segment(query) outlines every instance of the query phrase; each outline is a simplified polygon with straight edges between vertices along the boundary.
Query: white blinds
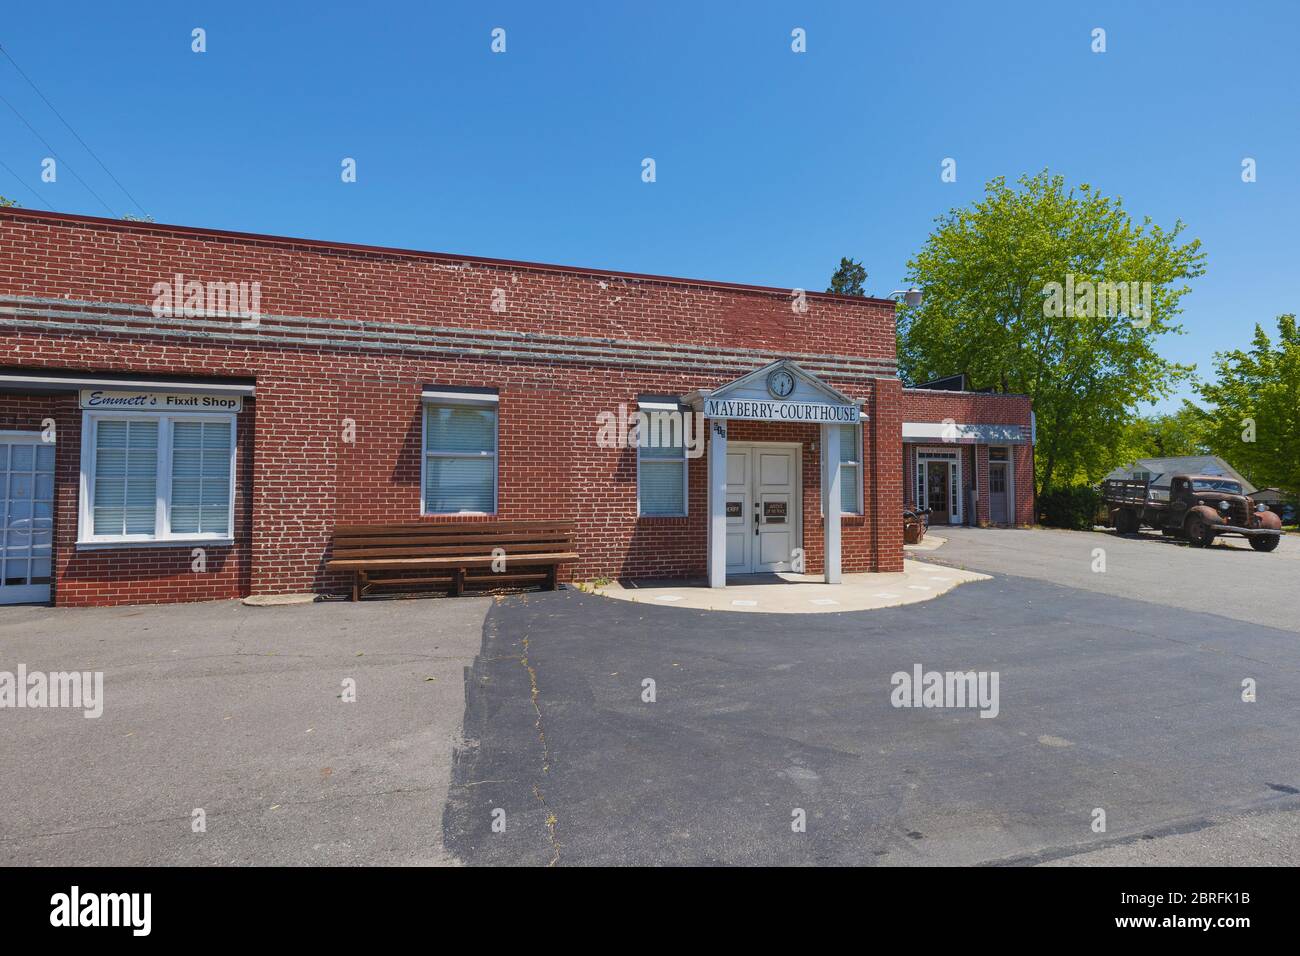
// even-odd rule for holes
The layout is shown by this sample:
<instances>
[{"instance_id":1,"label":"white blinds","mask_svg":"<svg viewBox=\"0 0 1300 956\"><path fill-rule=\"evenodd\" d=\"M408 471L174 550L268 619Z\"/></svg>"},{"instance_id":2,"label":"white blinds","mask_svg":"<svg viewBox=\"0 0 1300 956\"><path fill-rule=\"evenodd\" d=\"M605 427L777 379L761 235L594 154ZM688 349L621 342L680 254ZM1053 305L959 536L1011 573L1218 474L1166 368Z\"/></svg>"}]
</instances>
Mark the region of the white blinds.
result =
<instances>
[{"instance_id":1,"label":"white blinds","mask_svg":"<svg viewBox=\"0 0 1300 956\"><path fill-rule=\"evenodd\" d=\"M839 447L841 496L841 513L855 514L859 512L860 454L859 447L860 426L852 425L840 425Z\"/></svg>"},{"instance_id":2,"label":"white blinds","mask_svg":"<svg viewBox=\"0 0 1300 956\"><path fill-rule=\"evenodd\" d=\"M127 421L98 421L96 429L93 524L95 535L151 534L155 533L159 422L155 420L131 420Z\"/></svg>"},{"instance_id":3,"label":"white blinds","mask_svg":"<svg viewBox=\"0 0 1300 956\"><path fill-rule=\"evenodd\" d=\"M176 421L172 428L171 530L172 534L229 534L230 524L229 503L232 429L229 422Z\"/></svg>"},{"instance_id":4,"label":"white blinds","mask_svg":"<svg viewBox=\"0 0 1300 956\"><path fill-rule=\"evenodd\" d=\"M424 488L425 512L430 514L471 512L494 513L496 508L497 446L497 409L455 405L425 404L425 461Z\"/></svg>"}]
</instances>

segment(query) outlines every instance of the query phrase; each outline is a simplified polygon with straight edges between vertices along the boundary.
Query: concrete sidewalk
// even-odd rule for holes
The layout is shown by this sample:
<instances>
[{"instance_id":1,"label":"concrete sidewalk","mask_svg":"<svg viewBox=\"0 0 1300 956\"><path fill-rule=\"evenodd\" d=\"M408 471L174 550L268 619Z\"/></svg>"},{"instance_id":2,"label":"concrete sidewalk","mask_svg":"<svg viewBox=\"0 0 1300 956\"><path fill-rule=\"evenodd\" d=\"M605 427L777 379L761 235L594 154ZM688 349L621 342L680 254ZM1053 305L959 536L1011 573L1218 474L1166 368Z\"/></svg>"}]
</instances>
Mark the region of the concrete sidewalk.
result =
<instances>
[{"instance_id":1,"label":"concrete sidewalk","mask_svg":"<svg viewBox=\"0 0 1300 956\"><path fill-rule=\"evenodd\" d=\"M70 709L0 710L0 865L229 865L434 864L451 862L441 844L441 821L454 749L461 744L465 667L479 650L488 597L251 608L235 602L95 609L0 608L0 671L103 671L104 710L96 720ZM354 681L356 702L344 701L344 680ZM195 809L203 811L207 832L195 832Z\"/></svg>"},{"instance_id":2,"label":"concrete sidewalk","mask_svg":"<svg viewBox=\"0 0 1300 956\"><path fill-rule=\"evenodd\" d=\"M709 588L705 579L639 579L613 583L591 589L595 594L620 600L701 610L791 614L830 613L868 610L921 602L937 597L962 584L991 579L985 574L905 559L903 572L844 574L841 585L824 584L821 576L784 573L745 575L729 575L726 589Z\"/></svg>"}]
</instances>

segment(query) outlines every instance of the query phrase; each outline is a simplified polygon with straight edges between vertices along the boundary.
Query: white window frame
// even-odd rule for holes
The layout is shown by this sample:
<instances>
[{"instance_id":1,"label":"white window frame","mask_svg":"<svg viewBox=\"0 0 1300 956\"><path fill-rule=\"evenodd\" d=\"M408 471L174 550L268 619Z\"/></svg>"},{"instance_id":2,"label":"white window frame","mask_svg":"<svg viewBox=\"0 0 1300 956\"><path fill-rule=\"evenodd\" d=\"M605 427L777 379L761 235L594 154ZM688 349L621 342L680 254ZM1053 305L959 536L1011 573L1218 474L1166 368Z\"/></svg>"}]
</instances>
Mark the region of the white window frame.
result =
<instances>
[{"instance_id":1,"label":"white window frame","mask_svg":"<svg viewBox=\"0 0 1300 956\"><path fill-rule=\"evenodd\" d=\"M682 432L682 501L683 507L681 513L663 514L647 514L643 512L640 479L643 447L638 439L636 447L636 489L637 515L639 519L668 519L689 517L689 457L686 453L686 432L690 419L685 417ZM658 411L680 411L676 406L670 407L656 403L638 403L638 410L653 414ZM673 461L676 459L652 458L648 461ZM687 410L680 410L683 415L698 414Z\"/></svg>"},{"instance_id":2,"label":"white window frame","mask_svg":"<svg viewBox=\"0 0 1300 956\"><path fill-rule=\"evenodd\" d=\"M861 423L851 425L856 436L856 463L859 479L857 485L857 510L852 512L840 511L841 518L848 517L859 517L864 514L865 506L865 490L863 478L863 448L864 432L863 425ZM824 517L826 513L826 502L829 483L824 480L820 496L820 516ZM837 467L841 467L852 462L839 462ZM847 425L850 423L841 423Z\"/></svg>"},{"instance_id":3,"label":"white window frame","mask_svg":"<svg viewBox=\"0 0 1300 956\"><path fill-rule=\"evenodd\" d=\"M462 397L455 393L445 393L436 397L424 397L421 404L420 512L425 516L455 515L468 516L496 516L499 511L500 412L497 395L476 395L468 392ZM457 511L432 511L428 509L426 475L426 467L429 458L493 459L493 502L491 512L465 510ZM428 450L427 441L428 410L432 407L466 407L480 409L491 409L494 413L494 451L473 453L467 452L432 452Z\"/></svg>"},{"instance_id":4,"label":"white window frame","mask_svg":"<svg viewBox=\"0 0 1300 956\"><path fill-rule=\"evenodd\" d=\"M175 413L113 410L84 410L82 418L77 550L131 546L181 546L194 544L229 545L234 543L235 491L238 482L237 463L237 416L232 413L179 412ZM93 500L96 459L95 425L101 421L132 421L158 421L158 443L155 494L155 531L149 534L94 535ZM228 509L229 519L228 534L185 533L172 535L170 526L173 443L173 424L183 421L208 422L229 422L231 430L230 469Z\"/></svg>"},{"instance_id":5,"label":"white window frame","mask_svg":"<svg viewBox=\"0 0 1300 956\"><path fill-rule=\"evenodd\" d=\"M962 492L963 470L963 454L955 447L933 447L919 446L916 452L915 479L918 497L917 508L925 508L928 503L921 474L921 465L923 458L926 463L937 461L945 462L950 466L949 525L959 525L965 522L965 496Z\"/></svg>"}]
</instances>

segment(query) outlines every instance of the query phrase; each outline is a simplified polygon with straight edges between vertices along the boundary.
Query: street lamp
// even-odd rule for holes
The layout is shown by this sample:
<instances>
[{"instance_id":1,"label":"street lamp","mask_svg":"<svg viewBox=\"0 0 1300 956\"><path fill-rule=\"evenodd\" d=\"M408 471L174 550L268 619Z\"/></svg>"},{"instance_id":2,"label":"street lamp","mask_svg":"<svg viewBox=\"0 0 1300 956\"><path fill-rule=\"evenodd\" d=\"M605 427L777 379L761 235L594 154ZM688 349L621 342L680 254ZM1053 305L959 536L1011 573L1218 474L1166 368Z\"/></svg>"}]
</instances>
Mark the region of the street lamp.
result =
<instances>
[{"instance_id":1,"label":"street lamp","mask_svg":"<svg viewBox=\"0 0 1300 956\"><path fill-rule=\"evenodd\" d=\"M923 297L922 291L914 287L904 290L896 290L890 293L891 298L895 298L902 296L905 304L909 307L916 307L921 304Z\"/></svg>"}]
</instances>

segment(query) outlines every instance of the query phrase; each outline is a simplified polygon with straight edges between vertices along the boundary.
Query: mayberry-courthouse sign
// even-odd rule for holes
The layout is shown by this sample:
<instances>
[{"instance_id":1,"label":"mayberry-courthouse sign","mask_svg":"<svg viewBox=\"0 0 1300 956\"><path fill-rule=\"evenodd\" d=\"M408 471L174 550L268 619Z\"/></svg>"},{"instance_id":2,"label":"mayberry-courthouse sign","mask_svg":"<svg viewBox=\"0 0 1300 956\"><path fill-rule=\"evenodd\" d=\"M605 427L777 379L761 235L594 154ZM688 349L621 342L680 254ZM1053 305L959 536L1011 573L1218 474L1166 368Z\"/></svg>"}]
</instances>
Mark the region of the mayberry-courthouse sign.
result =
<instances>
[{"instance_id":1,"label":"mayberry-courthouse sign","mask_svg":"<svg viewBox=\"0 0 1300 956\"><path fill-rule=\"evenodd\" d=\"M808 293L792 308L791 290L102 219L10 208L0 210L0 467L5 527L0 602L48 601L67 606L234 598L251 594L344 591L351 582L326 570L334 527L367 522L561 519L574 521L579 560L564 571L573 578L704 575L719 587L735 572L800 570L834 581L843 573L902 569L901 507L918 496L948 503L944 521L1032 521L1032 419L1021 397L903 389L896 375L893 301ZM655 441L610 440L611 427L634 417L657 424ZM172 309L159 309L159 289L171 284Z\"/></svg>"}]
</instances>

